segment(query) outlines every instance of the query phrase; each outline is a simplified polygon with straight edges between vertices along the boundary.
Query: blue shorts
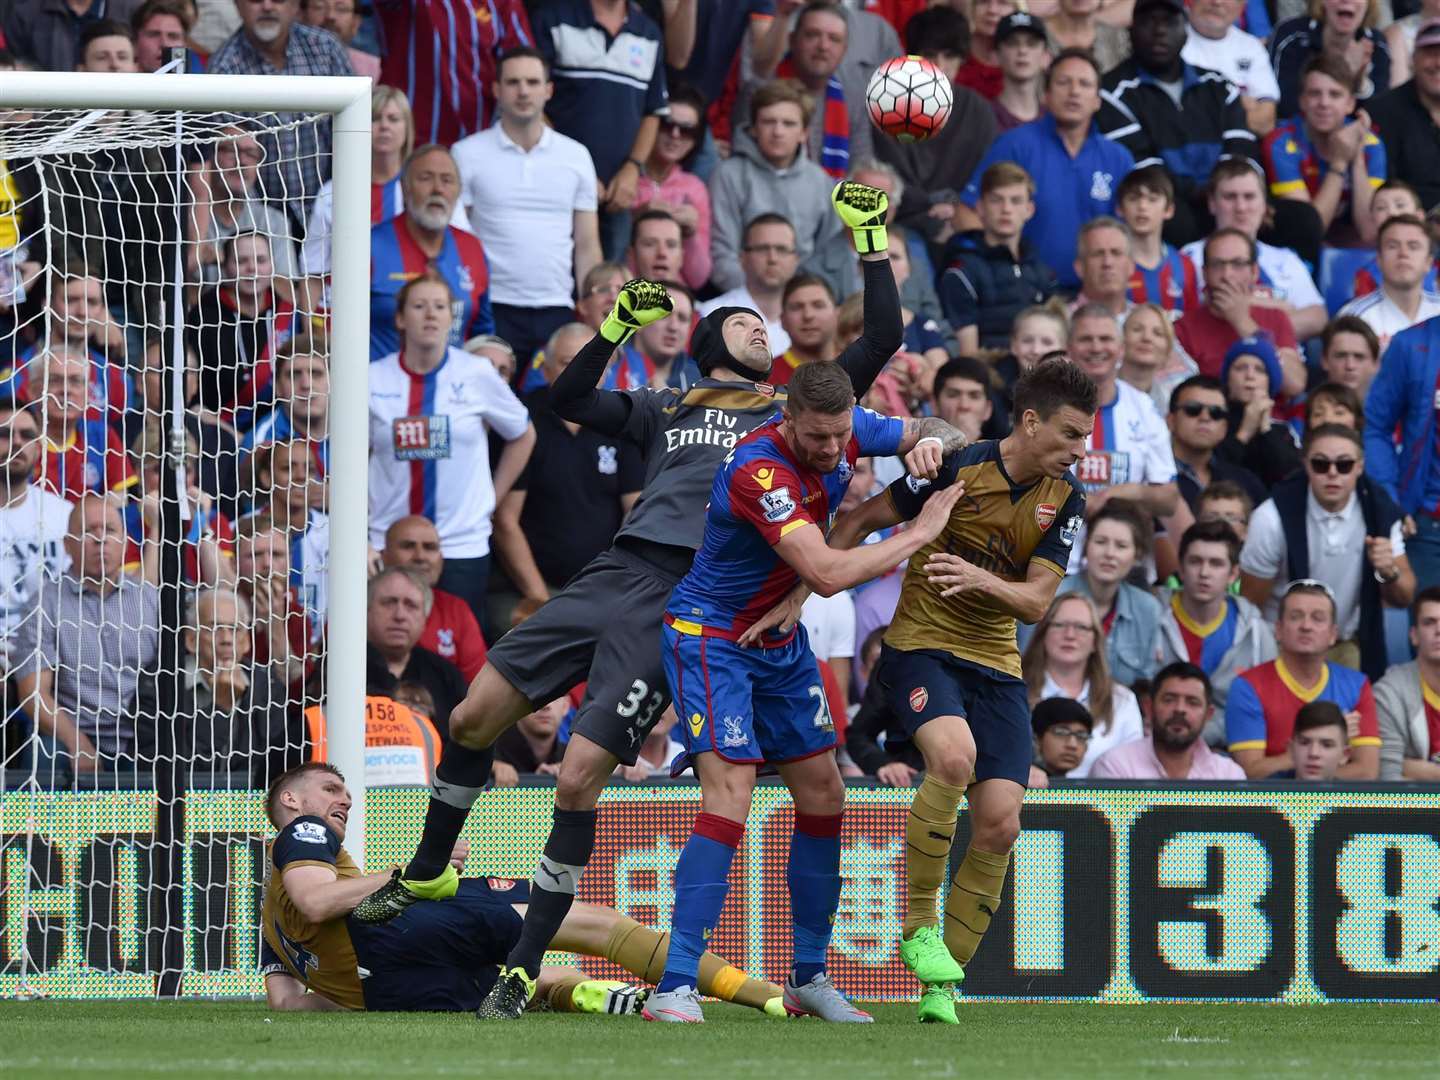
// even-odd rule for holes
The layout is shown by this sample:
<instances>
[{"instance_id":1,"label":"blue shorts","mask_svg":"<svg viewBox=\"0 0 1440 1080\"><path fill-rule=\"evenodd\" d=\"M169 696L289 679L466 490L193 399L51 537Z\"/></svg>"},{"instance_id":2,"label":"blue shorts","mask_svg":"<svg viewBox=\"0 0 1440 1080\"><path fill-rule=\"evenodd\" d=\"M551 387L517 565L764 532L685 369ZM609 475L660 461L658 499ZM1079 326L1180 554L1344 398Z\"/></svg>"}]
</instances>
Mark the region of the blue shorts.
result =
<instances>
[{"instance_id":1,"label":"blue shorts","mask_svg":"<svg viewBox=\"0 0 1440 1080\"><path fill-rule=\"evenodd\" d=\"M940 650L903 651L884 644L874 676L885 693L888 705L906 732L912 736L924 724L938 716L956 716L966 719L976 744L975 780L1003 778L1027 786L1034 749L1028 697L1024 682L1003 672L963 660Z\"/></svg>"},{"instance_id":2,"label":"blue shorts","mask_svg":"<svg viewBox=\"0 0 1440 1080\"><path fill-rule=\"evenodd\" d=\"M663 662L680 722L678 730L689 757L712 751L729 763L781 764L820 754L835 747L836 736L818 667L802 625L787 643L771 648L741 648L727 639L679 632L669 625L663 627Z\"/></svg>"},{"instance_id":3,"label":"blue shorts","mask_svg":"<svg viewBox=\"0 0 1440 1080\"><path fill-rule=\"evenodd\" d=\"M462 878L457 894L448 900L419 900L391 922L373 927L349 919L347 925L362 975L361 984L367 1011L474 1011L497 979L498 969L519 937L523 919L510 905L528 903L530 883L497 878Z\"/></svg>"}]
</instances>

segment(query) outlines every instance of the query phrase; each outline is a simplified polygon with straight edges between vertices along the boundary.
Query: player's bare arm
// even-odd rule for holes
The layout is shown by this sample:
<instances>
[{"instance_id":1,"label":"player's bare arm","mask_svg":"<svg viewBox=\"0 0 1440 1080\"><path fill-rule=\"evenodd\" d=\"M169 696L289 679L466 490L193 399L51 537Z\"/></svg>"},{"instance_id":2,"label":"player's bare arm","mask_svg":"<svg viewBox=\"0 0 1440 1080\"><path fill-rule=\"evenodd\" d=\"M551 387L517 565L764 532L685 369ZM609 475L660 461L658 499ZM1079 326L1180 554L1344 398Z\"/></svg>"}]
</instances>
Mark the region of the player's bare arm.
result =
<instances>
[{"instance_id":1,"label":"player's bare arm","mask_svg":"<svg viewBox=\"0 0 1440 1080\"><path fill-rule=\"evenodd\" d=\"M878 530L898 525L903 519L883 490L855 508L838 516L829 536L828 545L835 550L848 550L856 548L863 538ZM743 647L756 646L772 629L786 634L799 619L801 608L812 591L802 577L802 581L742 634L737 643ZM963 491L963 481L955 485Z\"/></svg>"},{"instance_id":2,"label":"player's bare arm","mask_svg":"<svg viewBox=\"0 0 1440 1080\"><path fill-rule=\"evenodd\" d=\"M808 523L784 536L774 546L777 553L789 564L812 591L826 597L879 576L935 539L945 527L952 508L962 492L962 486L957 484L938 493L927 502L911 528L876 544L850 550L837 549L829 545L818 527Z\"/></svg>"},{"instance_id":3,"label":"player's bare arm","mask_svg":"<svg viewBox=\"0 0 1440 1080\"><path fill-rule=\"evenodd\" d=\"M305 1011L330 1012L348 1011L321 994L308 991L303 982L287 974L271 972L265 975L266 1004L272 1011L296 1012Z\"/></svg>"},{"instance_id":4,"label":"player's bare arm","mask_svg":"<svg viewBox=\"0 0 1440 1080\"><path fill-rule=\"evenodd\" d=\"M309 864L285 868L281 876L287 893L302 916L311 923L319 923L347 915L366 897L380 888L390 879L391 870L345 879L339 877L333 866Z\"/></svg>"},{"instance_id":5,"label":"player's bare arm","mask_svg":"<svg viewBox=\"0 0 1440 1080\"><path fill-rule=\"evenodd\" d=\"M1030 624L1037 622L1049 607L1058 589L1062 576L1049 566L1031 563L1024 582L1011 582L973 564L959 556L937 551L927 559L924 569L931 584L942 586L941 597L949 597L966 593L984 596L1003 611L1020 621Z\"/></svg>"}]
</instances>

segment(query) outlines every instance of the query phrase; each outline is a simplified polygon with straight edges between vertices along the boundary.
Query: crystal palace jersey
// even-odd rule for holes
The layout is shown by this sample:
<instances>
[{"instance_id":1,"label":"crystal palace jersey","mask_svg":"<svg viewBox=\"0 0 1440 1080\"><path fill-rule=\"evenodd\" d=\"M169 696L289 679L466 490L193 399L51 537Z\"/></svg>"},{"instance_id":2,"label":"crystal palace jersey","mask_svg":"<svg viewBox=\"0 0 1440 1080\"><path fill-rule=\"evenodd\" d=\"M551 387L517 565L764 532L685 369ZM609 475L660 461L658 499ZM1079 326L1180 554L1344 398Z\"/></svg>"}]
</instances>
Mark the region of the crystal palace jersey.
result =
<instances>
[{"instance_id":1,"label":"crystal palace jersey","mask_svg":"<svg viewBox=\"0 0 1440 1080\"><path fill-rule=\"evenodd\" d=\"M896 610L884 639L897 650L942 650L959 658L1018 678L1021 674L1015 619L983 597L968 595L941 598L940 587L930 583L923 568L931 553L951 553L1006 580L1023 583L1033 562L1062 577L1084 517L1085 495L1070 472L1057 479L1045 478L1027 486L1016 485L1005 471L997 441L987 439L947 456L935 483L904 476L890 485L887 495L902 518L913 519L931 494L960 480L966 487L941 536L911 557Z\"/></svg>"},{"instance_id":2,"label":"crystal palace jersey","mask_svg":"<svg viewBox=\"0 0 1440 1080\"><path fill-rule=\"evenodd\" d=\"M1200 279L1194 263L1167 243L1162 248L1162 259L1152 268L1144 268L1137 263L1131 276L1127 296L1134 303L1150 302L1158 305L1174 318L1185 311L1199 305Z\"/></svg>"},{"instance_id":3,"label":"crystal palace jersey","mask_svg":"<svg viewBox=\"0 0 1440 1080\"><path fill-rule=\"evenodd\" d=\"M529 413L486 359L452 347L439 366L427 374L414 373L405 365L404 354L394 354L370 366L370 521L372 546L381 550L388 525L409 514L423 515L436 524L446 558L472 558L487 555L495 502L488 448L489 431L508 441L519 437L529 424Z\"/></svg>"},{"instance_id":4,"label":"crystal palace jersey","mask_svg":"<svg viewBox=\"0 0 1440 1080\"><path fill-rule=\"evenodd\" d=\"M1295 716L1301 706L1317 700L1334 702L1343 712L1359 711L1359 733L1349 741L1351 746L1380 746L1376 708L1369 680L1359 671L1327 662L1318 684L1307 689L1298 684L1279 658L1238 674L1231 687L1226 702L1226 731L1229 750L1262 750L1266 756L1277 756L1285 751L1292 735Z\"/></svg>"},{"instance_id":5,"label":"crystal palace jersey","mask_svg":"<svg viewBox=\"0 0 1440 1080\"><path fill-rule=\"evenodd\" d=\"M453 316L450 340L457 347L473 335L493 332L494 324L489 295L488 270L483 248L478 238L448 225L440 254L432 261L418 246L406 227L406 215L402 214L371 229L371 360L376 360L399 349L399 332L395 325L398 293L407 283L432 269L444 278L452 290Z\"/></svg>"},{"instance_id":6,"label":"crystal palace jersey","mask_svg":"<svg viewBox=\"0 0 1440 1080\"><path fill-rule=\"evenodd\" d=\"M667 610L675 621L721 637L736 638L796 585L799 576L776 552L773 546L792 531L813 524L826 533L849 484L857 457L896 454L905 424L856 405L853 415L853 434L838 467L823 475L801 465L784 439L777 422L763 426L741 440L715 475L706 515L703 544L688 575L676 587Z\"/></svg>"},{"instance_id":7,"label":"crystal palace jersey","mask_svg":"<svg viewBox=\"0 0 1440 1080\"><path fill-rule=\"evenodd\" d=\"M317 924L304 918L284 889L283 873L287 868L317 865L331 866L340 880L358 877L362 873L342 846L339 838L319 816L302 816L287 824L271 844L269 854L270 867L262 906L262 970L268 973L282 972L302 981L309 989L348 1009L364 1009L364 1001L355 952L344 917Z\"/></svg>"}]
</instances>

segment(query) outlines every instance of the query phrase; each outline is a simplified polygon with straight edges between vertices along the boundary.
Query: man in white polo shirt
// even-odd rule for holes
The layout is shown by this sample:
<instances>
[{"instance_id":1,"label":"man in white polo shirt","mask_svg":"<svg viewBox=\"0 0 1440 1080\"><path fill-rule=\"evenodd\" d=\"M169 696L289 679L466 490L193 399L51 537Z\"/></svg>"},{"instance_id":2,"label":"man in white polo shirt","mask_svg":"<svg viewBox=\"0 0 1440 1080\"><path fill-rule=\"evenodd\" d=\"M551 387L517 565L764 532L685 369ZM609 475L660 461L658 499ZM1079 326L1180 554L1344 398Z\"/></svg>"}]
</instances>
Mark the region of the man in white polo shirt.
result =
<instances>
[{"instance_id":1,"label":"man in white polo shirt","mask_svg":"<svg viewBox=\"0 0 1440 1080\"><path fill-rule=\"evenodd\" d=\"M577 284L601 258L597 213L597 177L588 149L545 124L544 107L555 91L548 66L537 50L523 47L508 51L499 61L494 93L499 118L496 124L457 143L452 150L462 177L462 195L474 232L480 237L489 256L491 295L497 334L513 347L523 369L555 329L572 320Z\"/></svg>"},{"instance_id":2,"label":"man in white polo shirt","mask_svg":"<svg viewBox=\"0 0 1440 1080\"><path fill-rule=\"evenodd\" d=\"M1431 268L1431 240L1425 224L1419 217L1403 214L1388 218L1380 227L1377 239L1378 266L1381 276L1381 287L1374 292L1351 300L1340 309L1338 315L1354 315L1366 323L1377 334L1382 354L1393 335L1440 314L1440 294L1425 288L1425 280Z\"/></svg>"},{"instance_id":3,"label":"man in white polo shirt","mask_svg":"<svg viewBox=\"0 0 1440 1080\"><path fill-rule=\"evenodd\" d=\"M1265 177L1251 159L1229 158L1218 162L1210 176L1209 209L1215 220L1215 229L1234 228L1255 239L1261 287L1252 303L1258 306L1274 306L1289 315L1297 339L1302 342L1321 333L1327 321L1327 313L1321 295L1304 263L1293 249L1269 245L1257 239L1264 222L1267 206ZM1182 251L1194 264L1197 270L1203 272L1205 242L1202 238L1186 246Z\"/></svg>"}]
</instances>

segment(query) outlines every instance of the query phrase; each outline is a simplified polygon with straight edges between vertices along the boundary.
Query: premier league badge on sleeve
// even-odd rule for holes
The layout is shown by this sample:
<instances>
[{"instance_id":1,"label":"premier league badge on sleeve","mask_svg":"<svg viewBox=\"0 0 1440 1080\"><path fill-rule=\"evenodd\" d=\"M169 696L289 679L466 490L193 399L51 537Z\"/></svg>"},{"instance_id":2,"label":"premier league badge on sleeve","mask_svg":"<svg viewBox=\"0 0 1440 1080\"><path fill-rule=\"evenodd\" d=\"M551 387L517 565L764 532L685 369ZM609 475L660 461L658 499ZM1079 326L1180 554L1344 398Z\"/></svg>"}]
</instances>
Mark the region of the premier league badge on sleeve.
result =
<instances>
[{"instance_id":1,"label":"premier league badge on sleeve","mask_svg":"<svg viewBox=\"0 0 1440 1080\"><path fill-rule=\"evenodd\" d=\"M773 524L785 521L796 511L796 505L789 492L788 487L780 487L771 491L763 492L759 497L758 501L767 522Z\"/></svg>"}]
</instances>

